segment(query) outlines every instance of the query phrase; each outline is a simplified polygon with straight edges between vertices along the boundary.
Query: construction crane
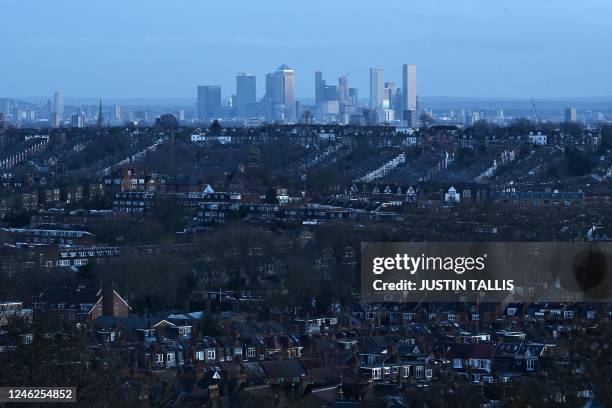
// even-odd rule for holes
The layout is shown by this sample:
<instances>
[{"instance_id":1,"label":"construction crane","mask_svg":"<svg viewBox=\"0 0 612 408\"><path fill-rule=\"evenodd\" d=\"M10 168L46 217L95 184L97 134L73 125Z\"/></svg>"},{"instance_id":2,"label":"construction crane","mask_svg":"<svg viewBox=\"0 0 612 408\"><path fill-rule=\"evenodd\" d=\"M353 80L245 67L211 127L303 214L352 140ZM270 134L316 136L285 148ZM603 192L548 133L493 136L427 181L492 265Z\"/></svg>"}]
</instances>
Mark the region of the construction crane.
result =
<instances>
[{"instance_id":1,"label":"construction crane","mask_svg":"<svg viewBox=\"0 0 612 408\"><path fill-rule=\"evenodd\" d=\"M531 104L535 113L537 120L537 122L541 122L541 120L538 112L533 98L531 100Z\"/></svg>"}]
</instances>

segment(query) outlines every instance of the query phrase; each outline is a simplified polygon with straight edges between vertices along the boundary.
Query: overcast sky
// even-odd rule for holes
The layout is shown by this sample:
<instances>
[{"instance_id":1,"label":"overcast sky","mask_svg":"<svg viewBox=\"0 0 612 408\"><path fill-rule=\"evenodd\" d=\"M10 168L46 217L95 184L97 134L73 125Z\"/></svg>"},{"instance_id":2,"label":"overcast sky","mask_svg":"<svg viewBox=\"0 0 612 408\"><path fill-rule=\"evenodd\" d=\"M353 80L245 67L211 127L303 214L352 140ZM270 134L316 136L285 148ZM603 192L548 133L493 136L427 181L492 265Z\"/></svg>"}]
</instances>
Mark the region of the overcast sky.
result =
<instances>
[{"instance_id":1,"label":"overcast sky","mask_svg":"<svg viewBox=\"0 0 612 408\"><path fill-rule=\"evenodd\" d=\"M384 69L385 79L400 82L401 63L417 63L418 93L425 96L536 97L612 96L612 1L604 0L221 0L0 0L0 96L24 97L50 95L56 89L62 89L67 97L194 97L197 84L220 84L225 97L235 92L235 73L250 72L257 75L259 97L263 91L264 75L284 62L296 70L297 96L313 96L314 70L321 69L328 82L336 82L338 76L349 73L349 85L358 87L362 98L368 95L368 68L376 65Z\"/></svg>"}]
</instances>

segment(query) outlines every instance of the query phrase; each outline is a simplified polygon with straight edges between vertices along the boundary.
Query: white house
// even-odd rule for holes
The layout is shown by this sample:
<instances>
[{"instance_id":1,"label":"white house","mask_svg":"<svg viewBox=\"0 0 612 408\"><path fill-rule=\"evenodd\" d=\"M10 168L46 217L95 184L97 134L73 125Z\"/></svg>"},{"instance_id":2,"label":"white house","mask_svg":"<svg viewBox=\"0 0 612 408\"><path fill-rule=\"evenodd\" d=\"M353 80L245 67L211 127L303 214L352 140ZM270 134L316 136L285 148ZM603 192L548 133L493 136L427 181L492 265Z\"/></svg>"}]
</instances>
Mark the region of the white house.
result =
<instances>
[{"instance_id":1,"label":"white house","mask_svg":"<svg viewBox=\"0 0 612 408\"><path fill-rule=\"evenodd\" d=\"M546 145L547 143L547 136L542 134L541 132L537 132L537 135L532 132L530 132L529 137L530 142L537 145Z\"/></svg>"},{"instance_id":2,"label":"white house","mask_svg":"<svg viewBox=\"0 0 612 408\"><path fill-rule=\"evenodd\" d=\"M460 201L460 195L457 191L453 186L451 186L448 191L445 195L445 202L448 203L459 203Z\"/></svg>"}]
</instances>

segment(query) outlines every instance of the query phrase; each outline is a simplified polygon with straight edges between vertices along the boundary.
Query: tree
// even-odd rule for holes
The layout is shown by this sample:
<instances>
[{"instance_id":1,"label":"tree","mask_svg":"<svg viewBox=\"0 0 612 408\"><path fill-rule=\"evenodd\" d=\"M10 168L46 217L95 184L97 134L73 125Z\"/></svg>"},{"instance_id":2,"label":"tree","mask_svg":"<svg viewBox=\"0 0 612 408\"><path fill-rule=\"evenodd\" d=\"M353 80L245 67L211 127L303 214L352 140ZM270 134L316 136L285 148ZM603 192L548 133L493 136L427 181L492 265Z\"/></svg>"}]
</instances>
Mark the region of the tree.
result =
<instances>
[{"instance_id":1,"label":"tree","mask_svg":"<svg viewBox=\"0 0 612 408\"><path fill-rule=\"evenodd\" d=\"M210 134L214 136L218 136L221 135L222 131L222 127L220 123L219 123L217 119L214 119L209 128Z\"/></svg>"},{"instance_id":2,"label":"tree","mask_svg":"<svg viewBox=\"0 0 612 408\"><path fill-rule=\"evenodd\" d=\"M157 118L155 122L155 126L158 127L166 129L174 129L178 128L179 124L178 120L177 119L174 115L170 114L164 114Z\"/></svg>"},{"instance_id":3,"label":"tree","mask_svg":"<svg viewBox=\"0 0 612 408\"><path fill-rule=\"evenodd\" d=\"M431 115L429 113L423 112L420 116L420 118L419 119L422 124L426 126L433 125L435 122L435 118Z\"/></svg>"},{"instance_id":4,"label":"tree","mask_svg":"<svg viewBox=\"0 0 612 408\"><path fill-rule=\"evenodd\" d=\"M587 174L591 172L593 165L588 155L576 149L571 149L567 148L565 152L565 159L567 167L568 172L572 175L577 176L582 176Z\"/></svg>"}]
</instances>

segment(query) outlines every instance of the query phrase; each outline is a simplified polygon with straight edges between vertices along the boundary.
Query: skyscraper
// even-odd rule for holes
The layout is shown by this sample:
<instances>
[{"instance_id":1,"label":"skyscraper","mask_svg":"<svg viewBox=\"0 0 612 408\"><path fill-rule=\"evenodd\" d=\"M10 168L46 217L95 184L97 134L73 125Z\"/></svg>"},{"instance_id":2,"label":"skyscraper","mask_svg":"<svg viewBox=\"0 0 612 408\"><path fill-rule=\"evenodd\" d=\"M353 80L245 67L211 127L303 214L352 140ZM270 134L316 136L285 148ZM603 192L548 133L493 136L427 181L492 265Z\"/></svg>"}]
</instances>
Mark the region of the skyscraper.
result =
<instances>
[{"instance_id":1,"label":"skyscraper","mask_svg":"<svg viewBox=\"0 0 612 408\"><path fill-rule=\"evenodd\" d=\"M345 76L341 76L338 80L337 93L337 97L340 105L344 105L347 104L348 100L348 78Z\"/></svg>"},{"instance_id":2,"label":"skyscraper","mask_svg":"<svg viewBox=\"0 0 612 408\"><path fill-rule=\"evenodd\" d=\"M255 75L244 73L239 73L236 77L236 96L234 102L234 106L238 117L242 118L246 118L250 115L247 114L249 105L256 103L256 79Z\"/></svg>"},{"instance_id":3,"label":"skyscraper","mask_svg":"<svg viewBox=\"0 0 612 408\"><path fill-rule=\"evenodd\" d=\"M375 110L382 106L383 102L383 91L384 87L383 74L383 70L379 68L370 68L370 109Z\"/></svg>"},{"instance_id":4,"label":"skyscraper","mask_svg":"<svg viewBox=\"0 0 612 408\"><path fill-rule=\"evenodd\" d=\"M215 117L219 114L221 107L221 86L210 85L208 86L198 86L197 89L198 98L197 107L199 120L207 120Z\"/></svg>"},{"instance_id":5,"label":"skyscraper","mask_svg":"<svg viewBox=\"0 0 612 408\"><path fill-rule=\"evenodd\" d=\"M348 99L347 103L354 106L358 105L358 89L356 88L349 88L348 91Z\"/></svg>"},{"instance_id":6,"label":"skyscraper","mask_svg":"<svg viewBox=\"0 0 612 408\"><path fill-rule=\"evenodd\" d=\"M403 115L403 120L407 121L408 126L416 126L417 118L417 100L416 77L416 64L404 64L402 68L402 97L403 101L402 105Z\"/></svg>"},{"instance_id":7,"label":"skyscraper","mask_svg":"<svg viewBox=\"0 0 612 408\"><path fill-rule=\"evenodd\" d=\"M402 85L403 105L402 109L407 110L412 110L416 111L417 107L417 103L416 74L416 64L403 64L402 81Z\"/></svg>"},{"instance_id":8,"label":"skyscraper","mask_svg":"<svg viewBox=\"0 0 612 408\"><path fill-rule=\"evenodd\" d=\"M295 120L295 77L294 70L284 64L279 67L277 71L278 75L282 75L282 86L283 104L286 106L288 118L290 120Z\"/></svg>"},{"instance_id":9,"label":"skyscraper","mask_svg":"<svg viewBox=\"0 0 612 408\"><path fill-rule=\"evenodd\" d=\"M576 108L572 107L570 107L565 109L565 122L576 122L577 119L576 114Z\"/></svg>"},{"instance_id":10,"label":"skyscraper","mask_svg":"<svg viewBox=\"0 0 612 408\"><path fill-rule=\"evenodd\" d=\"M283 64L273 73L266 75L266 99L269 100L273 112L274 120L294 120L296 115L295 108L295 80L294 71L287 65ZM282 113L283 118L278 117Z\"/></svg>"},{"instance_id":11,"label":"skyscraper","mask_svg":"<svg viewBox=\"0 0 612 408\"><path fill-rule=\"evenodd\" d=\"M322 101L321 97L322 89L324 88L325 84L325 80L323 79L323 75L322 71L315 71L315 104L317 105Z\"/></svg>"},{"instance_id":12,"label":"skyscraper","mask_svg":"<svg viewBox=\"0 0 612 408\"><path fill-rule=\"evenodd\" d=\"M64 104L63 91L56 91L54 95L53 104L53 108L52 113L56 113L59 119L61 120L63 116L64 110Z\"/></svg>"},{"instance_id":13,"label":"skyscraper","mask_svg":"<svg viewBox=\"0 0 612 408\"><path fill-rule=\"evenodd\" d=\"M85 116L83 112L79 112L77 113L72 115L71 120L71 126L75 128L83 128L84 126L85 120Z\"/></svg>"}]
</instances>

